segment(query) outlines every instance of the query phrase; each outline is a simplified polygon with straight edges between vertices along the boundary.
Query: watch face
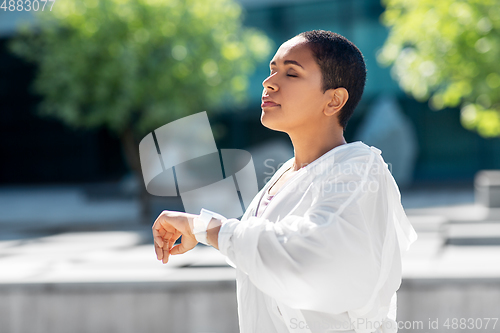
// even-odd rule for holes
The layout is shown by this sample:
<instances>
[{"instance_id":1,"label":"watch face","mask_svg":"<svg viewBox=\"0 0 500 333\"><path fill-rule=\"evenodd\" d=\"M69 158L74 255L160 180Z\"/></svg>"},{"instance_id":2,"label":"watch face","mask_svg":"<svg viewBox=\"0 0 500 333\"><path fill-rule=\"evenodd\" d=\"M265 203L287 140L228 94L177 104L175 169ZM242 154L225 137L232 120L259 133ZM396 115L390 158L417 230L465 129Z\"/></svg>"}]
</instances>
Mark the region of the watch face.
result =
<instances>
[{"instance_id":1,"label":"watch face","mask_svg":"<svg viewBox=\"0 0 500 333\"><path fill-rule=\"evenodd\" d=\"M193 234L196 234L201 232L205 232L207 228L209 219L207 223L203 218L199 217L198 218L194 218L193 223Z\"/></svg>"}]
</instances>

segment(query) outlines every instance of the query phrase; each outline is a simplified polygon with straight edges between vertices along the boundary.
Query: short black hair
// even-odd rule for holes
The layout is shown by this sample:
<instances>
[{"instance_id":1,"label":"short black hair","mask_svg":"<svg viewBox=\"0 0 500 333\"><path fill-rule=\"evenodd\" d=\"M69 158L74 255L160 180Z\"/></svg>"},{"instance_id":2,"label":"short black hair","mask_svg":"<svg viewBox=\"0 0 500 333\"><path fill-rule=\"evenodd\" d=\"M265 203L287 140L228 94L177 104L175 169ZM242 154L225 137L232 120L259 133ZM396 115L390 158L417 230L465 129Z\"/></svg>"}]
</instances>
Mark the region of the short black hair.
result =
<instances>
[{"instance_id":1,"label":"short black hair","mask_svg":"<svg viewBox=\"0 0 500 333\"><path fill-rule=\"evenodd\" d=\"M349 96L348 100L338 115L339 124L345 129L349 120L362 97L366 80L366 68L363 56L359 49L350 41L346 38L334 32L322 30L313 30L300 33L299 35L305 38L322 73L322 85L323 93L329 89L335 89L341 87L345 88L348 92Z\"/></svg>"}]
</instances>

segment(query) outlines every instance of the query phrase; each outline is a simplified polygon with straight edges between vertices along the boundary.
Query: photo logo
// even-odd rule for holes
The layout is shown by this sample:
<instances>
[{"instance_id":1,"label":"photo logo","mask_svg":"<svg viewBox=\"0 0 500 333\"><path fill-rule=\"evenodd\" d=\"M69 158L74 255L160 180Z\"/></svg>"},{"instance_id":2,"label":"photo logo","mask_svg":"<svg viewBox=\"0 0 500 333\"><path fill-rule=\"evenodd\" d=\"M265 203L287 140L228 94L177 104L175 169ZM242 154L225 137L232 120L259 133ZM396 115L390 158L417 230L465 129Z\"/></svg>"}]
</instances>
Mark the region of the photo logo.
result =
<instances>
[{"instance_id":1,"label":"photo logo","mask_svg":"<svg viewBox=\"0 0 500 333\"><path fill-rule=\"evenodd\" d=\"M186 213L198 214L202 208L217 212L228 218L233 218L241 217L253 198L258 192L256 173L251 154L245 150L233 149L217 149L206 111L204 111L166 124L145 136L140 142L139 147L140 160L144 182L148 193L157 196L180 196Z\"/></svg>"}]
</instances>

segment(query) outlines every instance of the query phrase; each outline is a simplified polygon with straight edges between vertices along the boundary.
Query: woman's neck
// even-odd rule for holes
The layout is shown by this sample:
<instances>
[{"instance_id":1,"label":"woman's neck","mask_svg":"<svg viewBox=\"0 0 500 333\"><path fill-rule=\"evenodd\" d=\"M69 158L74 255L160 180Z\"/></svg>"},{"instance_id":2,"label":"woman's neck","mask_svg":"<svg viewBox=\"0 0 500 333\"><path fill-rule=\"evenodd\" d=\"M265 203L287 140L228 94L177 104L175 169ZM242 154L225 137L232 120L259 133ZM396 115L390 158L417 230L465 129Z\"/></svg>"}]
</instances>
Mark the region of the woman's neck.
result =
<instances>
[{"instance_id":1,"label":"woman's neck","mask_svg":"<svg viewBox=\"0 0 500 333\"><path fill-rule=\"evenodd\" d=\"M294 148L294 152L295 160L291 170L296 171L317 159L324 154L334 148L341 145L346 144L346 142L343 136L343 131L335 131L323 133L321 130L313 135L302 132L294 135L289 134L291 140Z\"/></svg>"}]
</instances>

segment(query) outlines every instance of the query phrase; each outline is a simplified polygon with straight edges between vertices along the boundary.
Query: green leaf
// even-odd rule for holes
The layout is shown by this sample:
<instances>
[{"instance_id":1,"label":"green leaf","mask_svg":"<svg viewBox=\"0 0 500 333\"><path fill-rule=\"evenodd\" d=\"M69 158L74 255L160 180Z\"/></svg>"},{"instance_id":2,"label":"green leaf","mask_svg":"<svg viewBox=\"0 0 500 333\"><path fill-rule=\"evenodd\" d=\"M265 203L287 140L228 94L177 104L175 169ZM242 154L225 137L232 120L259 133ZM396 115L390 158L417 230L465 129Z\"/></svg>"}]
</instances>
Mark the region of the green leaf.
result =
<instances>
[{"instance_id":1,"label":"green leaf","mask_svg":"<svg viewBox=\"0 0 500 333\"><path fill-rule=\"evenodd\" d=\"M462 106L462 125L487 137L500 136L500 60L500 0L382 0L386 8L380 20L390 28L390 33L382 48L378 51L377 59L382 66L392 65L392 74L404 90L418 100L430 100L430 106L434 109Z\"/></svg>"},{"instance_id":2,"label":"green leaf","mask_svg":"<svg viewBox=\"0 0 500 333\"><path fill-rule=\"evenodd\" d=\"M131 127L139 137L170 121L198 112L238 103L244 100L247 92L248 80L257 63L267 58L271 51L272 43L265 34L253 28L242 27L241 9L238 3L233 0L76 0L59 2L50 12L38 13L39 25L34 31L23 27L10 45L11 51L39 66L34 85L36 90L43 98L40 108L41 115L54 117L71 126L84 127L94 127L105 126L118 134Z\"/></svg>"}]
</instances>

